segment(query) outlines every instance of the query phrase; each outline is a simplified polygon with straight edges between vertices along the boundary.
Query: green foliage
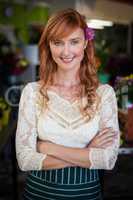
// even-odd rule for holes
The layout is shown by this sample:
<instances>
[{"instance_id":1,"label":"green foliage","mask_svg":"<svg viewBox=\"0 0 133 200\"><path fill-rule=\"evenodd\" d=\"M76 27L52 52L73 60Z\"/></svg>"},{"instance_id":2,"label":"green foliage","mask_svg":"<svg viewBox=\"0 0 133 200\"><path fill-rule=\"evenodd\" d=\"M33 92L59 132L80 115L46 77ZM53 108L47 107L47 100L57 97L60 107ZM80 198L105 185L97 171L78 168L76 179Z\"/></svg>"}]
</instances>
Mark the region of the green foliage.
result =
<instances>
[{"instance_id":1,"label":"green foliage","mask_svg":"<svg viewBox=\"0 0 133 200\"><path fill-rule=\"evenodd\" d=\"M35 23L44 25L47 22L49 9L47 7L36 5L37 6L33 5L12 3L0 2L0 23L4 25L10 25L14 27L18 30L20 39L23 40L24 43L28 43L29 39L28 33L29 29L28 29L31 24Z\"/></svg>"}]
</instances>

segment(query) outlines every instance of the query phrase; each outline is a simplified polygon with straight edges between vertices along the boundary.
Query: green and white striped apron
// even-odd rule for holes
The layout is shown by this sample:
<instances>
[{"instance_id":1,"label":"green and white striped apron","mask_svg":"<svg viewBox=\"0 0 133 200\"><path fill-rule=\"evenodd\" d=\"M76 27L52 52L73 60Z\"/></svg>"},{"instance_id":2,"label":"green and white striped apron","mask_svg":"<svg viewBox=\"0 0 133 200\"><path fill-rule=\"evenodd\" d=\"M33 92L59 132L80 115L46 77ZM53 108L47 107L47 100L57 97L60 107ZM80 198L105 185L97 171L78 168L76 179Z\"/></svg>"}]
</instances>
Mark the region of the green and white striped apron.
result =
<instances>
[{"instance_id":1,"label":"green and white striped apron","mask_svg":"<svg viewBox=\"0 0 133 200\"><path fill-rule=\"evenodd\" d=\"M26 182L26 184L23 196L23 200L66 200L70 199L75 200L102 200L101 193L101 188L99 179L98 170L91 170L86 168L76 167L66 167L66 168L50 170L32 171L28 174Z\"/></svg>"}]
</instances>

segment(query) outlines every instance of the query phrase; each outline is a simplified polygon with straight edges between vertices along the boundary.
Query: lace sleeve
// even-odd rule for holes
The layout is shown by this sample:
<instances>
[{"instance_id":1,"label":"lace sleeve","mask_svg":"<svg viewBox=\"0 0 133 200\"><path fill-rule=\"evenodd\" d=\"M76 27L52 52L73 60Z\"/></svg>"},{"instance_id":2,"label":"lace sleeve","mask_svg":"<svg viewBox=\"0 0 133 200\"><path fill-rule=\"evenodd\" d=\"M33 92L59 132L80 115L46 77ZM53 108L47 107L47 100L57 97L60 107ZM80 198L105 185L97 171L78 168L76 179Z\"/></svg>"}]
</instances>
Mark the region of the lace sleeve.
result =
<instances>
[{"instance_id":1,"label":"lace sleeve","mask_svg":"<svg viewBox=\"0 0 133 200\"><path fill-rule=\"evenodd\" d=\"M18 164L21 170L25 171L32 170L40 170L42 167L42 161L45 159L46 155L37 152L36 149L37 134L36 111L35 101L36 93L32 87L30 82L24 88L21 95L19 106L18 119L16 133L16 153Z\"/></svg>"},{"instance_id":2,"label":"lace sleeve","mask_svg":"<svg viewBox=\"0 0 133 200\"><path fill-rule=\"evenodd\" d=\"M90 150L90 154L91 168L100 169L107 169L109 170L113 168L115 164L118 155L119 143L120 139L119 130L118 120L117 103L115 94L114 90L111 86L107 85L106 84L106 88L104 91L102 95L102 101L100 115L100 130L101 130L106 127L112 127L115 132L117 135L115 140L113 144L110 146L104 149L96 148L91 148Z\"/></svg>"}]
</instances>

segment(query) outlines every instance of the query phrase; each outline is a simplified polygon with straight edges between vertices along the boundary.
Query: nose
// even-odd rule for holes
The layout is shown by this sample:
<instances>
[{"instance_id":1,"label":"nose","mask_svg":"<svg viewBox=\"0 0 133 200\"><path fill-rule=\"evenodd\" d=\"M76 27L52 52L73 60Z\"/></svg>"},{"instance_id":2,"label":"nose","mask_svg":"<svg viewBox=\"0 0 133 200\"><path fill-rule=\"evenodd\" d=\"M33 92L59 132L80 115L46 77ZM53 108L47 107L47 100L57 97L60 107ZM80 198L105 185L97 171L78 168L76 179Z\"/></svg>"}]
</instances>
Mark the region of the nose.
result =
<instances>
[{"instance_id":1,"label":"nose","mask_svg":"<svg viewBox=\"0 0 133 200\"><path fill-rule=\"evenodd\" d=\"M66 43L65 45L64 43L63 54L64 56L68 56L70 52L70 47L68 43Z\"/></svg>"}]
</instances>

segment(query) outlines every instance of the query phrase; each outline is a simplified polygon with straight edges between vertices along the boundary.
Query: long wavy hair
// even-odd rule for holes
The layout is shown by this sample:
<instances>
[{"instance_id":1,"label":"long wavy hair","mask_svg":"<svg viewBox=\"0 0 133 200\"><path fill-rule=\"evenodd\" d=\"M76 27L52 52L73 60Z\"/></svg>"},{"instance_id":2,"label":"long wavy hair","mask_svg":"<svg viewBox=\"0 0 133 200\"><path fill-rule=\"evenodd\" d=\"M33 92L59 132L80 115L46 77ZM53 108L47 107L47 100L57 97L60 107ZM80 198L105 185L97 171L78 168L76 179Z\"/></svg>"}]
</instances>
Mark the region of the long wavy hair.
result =
<instances>
[{"instance_id":1,"label":"long wavy hair","mask_svg":"<svg viewBox=\"0 0 133 200\"><path fill-rule=\"evenodd\" d=\"M47 88L51 85L53 84L53 78L58 66L57 65L53 59L51 53L49 44L50 42L51 41L65 37L72 33L72 32L78 28L82 28L84 32L87 25L85 19L85 17L83 16L75 10L71 9L66 9L62 11L60 11L50 17L42 33L39 43L39 55L40 61L39 76L41 84L41 88L40 91L46 101L45 100L45 104L49 99L47 93ZM86 105L82 105L81 107L81 111L84 115L89 117L90 119L90 110L93 106L96 101L96 90L99 84L99 82L97 76L97 68L95 64L94 48L93 41L88 41L88 43L84 51L84 56L79 70L80 80L82 87L81 97L82 95L87 97L87 101Z\"/></svg>"}]
</instances>

